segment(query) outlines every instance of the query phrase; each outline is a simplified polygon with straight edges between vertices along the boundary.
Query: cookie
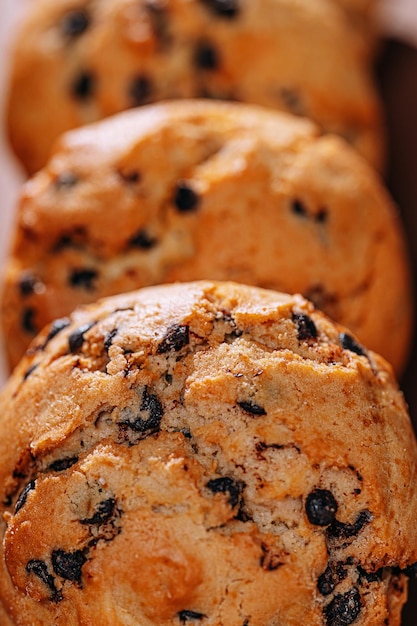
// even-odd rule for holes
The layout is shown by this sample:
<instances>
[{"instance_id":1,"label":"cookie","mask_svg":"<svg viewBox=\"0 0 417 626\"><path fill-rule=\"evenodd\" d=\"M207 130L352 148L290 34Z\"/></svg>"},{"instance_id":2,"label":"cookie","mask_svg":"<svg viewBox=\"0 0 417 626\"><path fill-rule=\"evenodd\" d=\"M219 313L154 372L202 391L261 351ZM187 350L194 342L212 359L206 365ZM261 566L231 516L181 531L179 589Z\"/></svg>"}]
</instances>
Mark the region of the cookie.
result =
<instances>
[{"instance_id":1,"label":"cookie","mask_svg":"<svg viewBox=\"0 0 417 626\"><path fill-rule=\"evenodd\" d=\"M8 108L8 121L12 146L28 172L33 173L45 164L54 140L64 131L108 116L129 108L159 100L202 97L242 101L287 111L314 119L326 130L343 135L372 162L379 165L382 159L381 116L380 106L364 51L363 39L334 0L135 0L38 0L30 4L15 45Z\"/></svg>"},{"instance_id":2,"label":"cookie","mask_svg":"<svg viewBox=\"0 0 417 626\"><path fill-rule=\"evenodd\" d=\"M307 296L332 317L353 330L368 346L386 357L400 372L408 354L412 316L411 288L401 226L395 210L375 174L362 159L339 138L320 134L318 128L308 121L253 106L204 100L161 103L127 112L64 135L47 167L24 186L13 254L7 266L2 301L3 328L11 364L16 364L33 336L49 321L67 315L75 306L102 297L158 283L212 278L242 282Z\"/></svg>"},{"instance_id":3,"label":"cookie","mask_svg":"<svg viewBox=\"0 0 417 626\"><path fill-rule=\"evenodd\" d=\"M271 626L349 626L399 626L409 576L413 574L417 557L417 449L404 401L384 360L366 349L349 331L332 322L303 298L236 284L205 281L148 288L100 301L50 325L34 342L1 395L0 477L2 520L0 595L13 624L145 626Z\"/></svg>"}]
</instances>

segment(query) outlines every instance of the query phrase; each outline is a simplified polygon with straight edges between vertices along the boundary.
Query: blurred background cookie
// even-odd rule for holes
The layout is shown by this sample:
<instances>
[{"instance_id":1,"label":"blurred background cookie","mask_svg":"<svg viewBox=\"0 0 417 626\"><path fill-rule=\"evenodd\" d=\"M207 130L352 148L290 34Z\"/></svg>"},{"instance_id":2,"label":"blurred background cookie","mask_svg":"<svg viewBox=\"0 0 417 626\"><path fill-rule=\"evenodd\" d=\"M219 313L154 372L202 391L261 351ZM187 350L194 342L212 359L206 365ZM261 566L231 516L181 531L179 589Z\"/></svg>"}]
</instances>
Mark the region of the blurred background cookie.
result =
<instances>
[{"instance_id":1,"label":"blurred background cookie","mask_svg":"<svg viewBox=\"0 0 417 626\"><path fill-rule=\"evenodd\" d=\"M64 131L133 107L164 99L202 97L243 101L288 111L314 119L323 129L343 135L374 164L381 165L383 158L380 103L374 86L363 36L348 19L345 11L333 0L175 0L38 0L26 6L26 14L16 41L8 104L8 121L11 144L28 172L33 173L45 164L54 140Z\"/></svg>"},{"instance_id":2,"label":"blurred background cookie","mask_svg":"<svg viewBox=\"0 0 417 626\"><path fill-rule=\"evenodd\" d=\"M341 138L321 134L313 123L255 106L203 100L174 102L143 107L68 133L62 138L47 166L23 187L13 254L7 265L2 305L3 330L11 363L15 365L32 337L48 322L69 313L77 304L151 284L205 278L228 279L306 295L330 316L353 330L368 346L385 356L399 373L404 366L409 348L411 325L411 285L402 230L395 209L373 170Z\"/></svg>"},{"instance_id":3,"label":"blurred background cookie","mask_svg":"<svg viewBox=\"0 0 417 626\"><path fill-rule=\"evenodd\" d=\"M237 285L205 282L153 288L109 299L76 312L68 320L47 328L15 371L1 396L0 439L0 471L2 526L0 596L15 624L142 624L160 626L188 624L241 626L266 624L326 626L398 626L410 576L417 560L416 490L417 450L405 404L385 362L302 298Z\"/></svg>"}]
</instances>

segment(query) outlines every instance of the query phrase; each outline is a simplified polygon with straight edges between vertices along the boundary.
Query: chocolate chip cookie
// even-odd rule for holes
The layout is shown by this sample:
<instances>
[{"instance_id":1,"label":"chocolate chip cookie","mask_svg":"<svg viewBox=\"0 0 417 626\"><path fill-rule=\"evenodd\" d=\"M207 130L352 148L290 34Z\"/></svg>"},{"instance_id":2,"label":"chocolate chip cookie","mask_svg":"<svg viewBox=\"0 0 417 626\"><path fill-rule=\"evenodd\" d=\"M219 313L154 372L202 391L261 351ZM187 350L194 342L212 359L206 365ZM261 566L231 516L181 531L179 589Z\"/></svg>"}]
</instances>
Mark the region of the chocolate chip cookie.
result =
<instances>
[{"instance_id":1,"label":"chocolate chip cookie","mask_svg":"<svg viewBox=\"0 0 417 626\"><path fill-rule=\"evenodd\" d=\"M363 43L363 34L359 33L343 9L332 0L113 0L38 0L27 5L27 14L21 26L14 50L8 106L8 120L11 143L28 172L33 173L45 164L54 140L64 131L127 109L158 100L200 97L243 101L287 111L314 119L327 131L336 132L345 137L375 164L380 164L382 149L380 106Z\"/></svg>"},{"instance_id":2,"label":"chocolate chip cookie","mask_svg":"<svg viewBox=\"0 0 417 626\"><path fill-rule=\"evenodd\" d=\"M412 315L410 279L401 225L394 207L372 169L340 138L322 134L312 122L258 107L233 103L183 100L136 109L64 135L47 166L23 187L14 251L6 269L2 306L3 327L12 366L18 361L33 336L48 322L67 315L79 303L153 284L207 278L242 282L305 295L332 317L350 328L364 343L387 358L399 373L404 365L409 347Z\"/></svg>"},{"instance_id":3,"label":"chocolate chip cookie","mask_svg":"<svg viewBox=\"0 0 417 626\"><path fill-rule=\"evenodd\" d=\"M103 300L49 326L37 337L2 393L0 422L1 556L0 595L12 624L20 626L130 625L163 626L301 626L399 626L408 580L417 570L417 449L404 401L384 360L365 348L351 332L333 323L303 298L235 284L210 282L159 286Z\"/></svg>"}]
</instances>

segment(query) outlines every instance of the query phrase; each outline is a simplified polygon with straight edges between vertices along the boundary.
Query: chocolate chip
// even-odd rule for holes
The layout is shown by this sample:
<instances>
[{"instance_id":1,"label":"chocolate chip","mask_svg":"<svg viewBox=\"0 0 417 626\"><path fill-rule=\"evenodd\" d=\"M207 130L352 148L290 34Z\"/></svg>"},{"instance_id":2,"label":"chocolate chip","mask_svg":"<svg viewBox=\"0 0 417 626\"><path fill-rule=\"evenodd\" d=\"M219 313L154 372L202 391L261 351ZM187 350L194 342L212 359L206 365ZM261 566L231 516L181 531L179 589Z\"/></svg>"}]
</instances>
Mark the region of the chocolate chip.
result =
<instances>
[{"instance_id":1,"label":"chocolate chip","mask_svg":"<svg viewBox=\"0 0 417 626\"><path fill-rule=\"evenodd\" d=\"M374 572L368 572L361 567L362 566L357 566L357 570L359 575L360 580L364 579L369 583L382 581L383 573L384 569L382 568L379 569Z\"/></svg>"},{"instance_id":2,"label":"chocolate chip","mask_svg":"<svg viewBox=\"0 0 417 626\"><path fill-rule=\"evenodd\" d=\"M101 525L107 523L115 515L116 509L116 499L112 497L102 501L98 504L92 517L80 520L80 524L91 525Z\"/></svg>"},{"instance_id":3,"label":"chocolate chip","mask_svg":"<svg viewBox=\"0 0 417 626\"><path fill-rule=\"evenodd\" d=\"M27 564L25 568L28 574L33 574L39 578L49 589L51 592L51 601L58 602L62 600L62 593L56 588L55 581L54 577L49 573L47 565L44 561L36 559L31 559Z\"/></svg>"},{"instance_id":4,"label":"chocolate chip","mask_svg":"<svg viewBox=\"0 0 417 626\"><path fill-rule=\"evenodd\" d=\"M81 347L83 345L85 333L94 326L95 322L91 322L83 325L71 333L68 339L69 347L71 353L77 352Z\"/></svg>"},{"instance_id":5,"label":"chocolate chip","mask_svg":"<svg viewBox=\"0 0 417 626\"><path fill-rule=\"evenodd\" d=\"M82 72L74 81L71 86L71 93L76 100L84 101L90 99L93 95L95 88L95 79L93 74L88 72Z\"/></svg>"},{"instance_id":6,"label":"chocolate chip","mask_svg":"<svg viewBox=\"0 0 417 626\"><path fill-rule=\"evenodd\" d=\"M177 208L181 212L187 212L195 210L198 206L200 200L198 196L195 191L184 182L179 182L177 186L174 194L173 201Z\"/></svg>"},{"instance_id":7,"label":"chocolate chip","mask_svg":"<svg viewBox=\"0 0 417 626\"><path fill-rule=\"evenodd\" d=\"M181 623L186 623L187 621L200 620L207 617L205 614L194 611L188 610L183 610L177 613L177 614Z\"/></svg>"},{"instance_id":8,"label":"chocolate chip","mask_svg":"<svg viewBox=\"0 0 417 626\"><path fill-rule=\"evenodd\" d=\"M23 507L26 502L29 492L35 489L36 484L36 480L32 480L26 485L20 494L16 502L15 507L15 514Z\"/></svg>"},{"instance_id":9,"label":"chocolate chip","mask_svg":"<svg viewBox=\"0 0 417 626\"><path fill-rule=\"evenodd\" d=\"M317 586L320 593L324 596L326 596L332 593L337 585L338 584L347 577L347 573L346 564L342 562L331 562L327 567L325 571L319 577Z\"/></svg>"},{"instance_id":10,"label":"chocolate chip","mask_svg":"<svg viewBox=\"0 0 417 626\"><path fill-rule=\"evenodd\" d=\"M48 343L51 340L63 330L69 326L71 322L68 318L61 318L56 320L50 325L50 329L42 348L45 348Z\"/></svg>"},{"instance_id":11,"label":"chocolate chip","mask_svg":"<svg viewBox=\"0 0 417 626\"><path fill-rule=\"evenodd\" d=\"M127 172L120 171L118 172L120 176L125 183L133 185L138 183L141 179L141 176L138 170L132 170Z\"/></svg>"},{"instance_id":12,"label":"chocolate chip","mask_svg":"<svg viewBox=\"0 0 417 626\"><path fill-rule=\"evenodd\" d=\"M231 19L237 17L240 11L240 0L202 0L202 1L212 13L220 17Z\"/></svg>"},{"instance_id":13,"label":"chocolate chip","mask_svg":"<svg viewBox=\"0 0 417 626\"><path fill-rule=\"evenodd\" d=\"M320 526L327 526L333 522L338 508L337 502L331 492L327 490L315 489L308 496L306 502L306 513L309 521L312 524Z\"/></svg>"},{"instance_id":14,"label":"chocolate chip","mask_svg":"<svg viewBox=\"0 0 417 626\"><path fill-rule=\"evenodd\" d=\"M140 411L148 412L148 418L144 419L139 416L135 416L131 419L121 422L121 425L129 428L136 433L140 433L142 439L154 434L160 430L160 425L163 414L163 408L161 403L156 395L148 393L147 387L143 392L141 405L140 406Z\"/></svg>"},{"instance_id":15,"label":"chocolate chip","mask_svg":"<svg viewBox=\"0 0 417 626\"><path fill-rule=\"evenodd\" d=\"M343 523L335 519L331 524L327 530L327 536L338 539L347 539L355 536L372 520L372 515L370 511L366 510L360 512L353 524Z\"/></svg>"},{"instance_id":16,"label":"chocolate chip","mask_svg":"<svg viewBox=\"0 0 417 626\"><path fill-rule=\"evenodd\" d=\"M69 468L78 462L78 456L74 456L76 457L62 458L64 459L58 459L53 462L49 465L49 470L58 472L63 471Z\"/></svg>"},{"instance_id":17,"label":"chocolate chip","mask_svg":"<svg viewBox=\"0 0 417 626\"><path fill-rule=\"evenodd\" d=\"M200 42L197 46L195 51L194 60L195 64L198 68L211 71L216 70L219 66L219 57L217 52L214 46L207 42Z\"/></svg>"},{"instance_id":18,"label":"chocolate chip","mask_svg":"<svg viewBox=\"0 0 417 626\"><path fill-rule=\"evenodd\" d=\"M63 172L58 175L54 181L54 185L57 190L65 189L69 189L75 186L79 181L78 177L72 172L68 171L67 172Z\"/></svg>"},{"instance_id":19,"label":"chocolate chip","mask_svg":"<svg viewBox=\"0 0 417 626\"><path fill-rule=\"evenodd\" d=\"M67 552L61 549L57 549L52 552L51 559L54 572L59 576L67 580L76 582L81 585L82 572L82 568L87 560L83 550L77 550L73 552Z\"/></svg>"},{"instance_id":20,"label":"chocolate chip","mask_svg":"<svg viewBox=\"0 0 417 626\"><path fill-rule=\"evenodd\" d=\"M31 308L24 308L22 312L21 319L21 326L24 331L28 333L33 335L37 333L37 328L34 322L35 310Z\"/></svg>"},{"instance_id":21,"label":"chocolate chip","mask_svg":"<svg viewBox=\"0 0 417 626\"><path fill-rule=\"evenodd\" d=\"M85 290L90 291L94 289L94 282L98 276L98 271L94 269L84 268L72 270L68 280L69 284L73 287L87 289Z\"/></svg>"},{"instance_id":22,"label":"chocolate chip","mask_svg":"<svg viewBox=\"0 0 417 626\"><path fill-rule=\"evenodd\" d=\"M354 622L359 615L361 610L361 600L358 588L354 587L352 589L343 594L337 594L326 608L325 606L324 613L327 626L348 626Z\"/></svg>"},{"instance_id":23,"label":"chocolate chip","mask_svg":"<svg viewBox=\"0 0 417 626\"><path fill-rule=\"evenodd\" d=\"M106 336L104 342L104 347L107 353L110 348L112 344L114 338L117 334L119 329L115 328L113 330L106 334Z\"/></svg>"},{"instance_id":24,"label":"chocolate chip","mask_svg":"<svg viewBox=\"0 0 417 626\"><path fill-rule=\"evenodd\" d=\"M132 106L139 106L144 104L150 102L152 94L152 84L149 78L143 75L141 75L136 77L131 81L128 94L131 102Z\"/></svg>"},{"instance_id":25,"label":"chocolate chip","mask_svg":"<svg viewBox=\"0 0 417 626\"><path fill-rule=\"evenodd\" d=\"M90 25L90 18L89 14L85 11L81 10L77 10L69 13L64 16L61 23L61 29L64 35L70 38L75 38L83 34L87 30Z\"/></svg>"},{"instance_id":26,"label":"chocolate chip","mask_svg":"<svg viewBox=\"0 0 417 626\"><path fill-rule=\"evenodd\" d=\"M185 346L189 344L189 325L180 325L174 324L169 326L161 342L160 342L156 351L157 354L162 354L171 351L179 351Z\"/></svg>"},{"instance_id":27,"label":"chocolate chip","mask_svg":"<svg viewBox=\"0 0 417 626\"><path fill-rule=\"evenodd\" d=\"M367 356L365 350L350 334L346 333L341 333L339 336L339 340L343 348L350 351L355 353L360 356Z\"/></svg>"},{"instance_id":28,"label":"chocolate chip","mask_svg":"<svg viewBox=\"0 0 417 626\"><path fill-rule=\"evenodd\" d=\"M146 250L153 248L157 242L157 238L153 237L144 229L140 229L137 233L130 238L129 242L129 246L136 247L141 249Z\"/></svg>"},{"instance_id":29,"label":"chocolate chip","mask_svg":"<svg viewBox=\"0 0 417 626\"><path fill-rule=\"evenodd\" d=\"M209 490L213 493L217 493L228 494L228 502L232 508L235 508L239 503L241 499L241 495L244 487L244 483L235 479L226 476L213 479L209 480L206 485Z\"/></svg>"},{"instance_id":30,"label":"chocolate chip","mask_svg":"<svg viewBox=\"0 0 417 626\"><path fill-rule=\"evenodd\" d=\"M261 406L257 404L250 401L238 401L237 404L245 411L250 414L255 415L261 416L266 415L266 413L265 409Z\"/></svg>"},{"instance_id":31,"label":"chocolate chip","mask_svg":"<svg viewBox=\"0 0 417 626\"><path fill-rule=\"evenodd\" d=\"M308 315L301 313L294 312L292 316L292 320L297 328L297 332L298 340L301 341L312 339L316 339L318 335L317 327L312 319Z\"/></svg>"},{"instance_id":32,"label":"chocolate chip","mask_svg":"<svg viewBox=\"0 0 417 626\"><path fill-rule=\"evenodd\" d=\"M328 215L328 213L326 209L320 209L318 213L315 215L315 219L317 223L323 224L327 221Z\"/></svg>"},{"instance_id":33,"label":"chocolate chip","mask_svg":"<svg viewBox=\"0 0 417 626\"><path fill-rule=\"evenodd\" d=\"M21 278L19 282L19 286L20 294L24 297L30 296L35 292L36 286L39 282L37 278L30 273L25 273Z\"/></svg>"},{"instance_id":34,"label":"chocolate chip","mask_svg":"<svg viewBox=\"0 0 417 626\"><path fill-rule=\"evenodd\" d=\"M295 115L306 115L306 109L302 99L301 94L294 89L286 87L282 87L279 92L282 101L286 109Z\"/></svg>"},{"instance_id":35,"label":"chocolate chip","mask_svg":"<svg viewBox=\"0 0 417 626\"><path fill-rule=\"evenodd\" d=\"M294 199L291 203L291 209L294 214L300 217L305 217L309 214L308 213L307 209L302 201L298 199Z\"/></svg>"},{"instance_id":36,"label":"chocolate chip","mask_svg":"<svg viewBox=\"0 0 417 626\"><path fill-rule=\"evenodd\" d=\"M23 375L22 379L23 379L24 382L37 368L38 366L37 362L36 364L34 364L27 369Z\"/></svg>"}]
</instances>

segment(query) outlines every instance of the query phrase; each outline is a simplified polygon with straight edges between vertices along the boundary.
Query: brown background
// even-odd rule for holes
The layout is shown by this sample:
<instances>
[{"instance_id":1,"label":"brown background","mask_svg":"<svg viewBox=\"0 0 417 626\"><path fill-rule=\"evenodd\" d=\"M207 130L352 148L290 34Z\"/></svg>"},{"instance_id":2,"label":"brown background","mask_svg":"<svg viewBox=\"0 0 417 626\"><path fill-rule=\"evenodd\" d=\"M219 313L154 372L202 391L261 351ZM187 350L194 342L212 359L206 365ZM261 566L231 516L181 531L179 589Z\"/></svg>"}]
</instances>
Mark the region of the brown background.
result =
<instances>
[{"instance_id":1,"label":"brown background","mask_svg":"<svg viewBox=\"0 0 417 626\"><path fill-rule=\"evenodd\" d=\"M389 159L386 180L388 186L400 209L406 228L408 238L410 255L414 272L415 293L417 294L417 49L396 40L387 40L382 49L377 69L377 76L381 92L386 108L386 115L389 143ZM415 332L414 344L408 369L400 382L409 405L412 419L417 432L417 332ZM417 581L413 581L410 586L408 603L403 614L403 626L417 626Z\"/></svg>"}]
</instances>

